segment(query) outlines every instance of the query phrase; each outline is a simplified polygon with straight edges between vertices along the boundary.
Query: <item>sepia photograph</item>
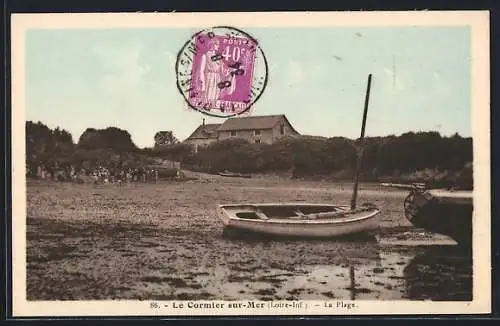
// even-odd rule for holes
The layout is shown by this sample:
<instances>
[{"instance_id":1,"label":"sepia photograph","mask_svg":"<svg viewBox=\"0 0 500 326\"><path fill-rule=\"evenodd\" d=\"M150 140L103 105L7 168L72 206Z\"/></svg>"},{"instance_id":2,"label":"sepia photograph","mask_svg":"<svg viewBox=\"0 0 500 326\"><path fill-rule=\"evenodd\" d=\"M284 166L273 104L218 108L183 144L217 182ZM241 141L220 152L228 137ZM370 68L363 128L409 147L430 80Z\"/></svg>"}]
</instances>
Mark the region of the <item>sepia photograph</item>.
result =
<instances>
[{"instance_id":1,"label":"sepia photograph","mask_svg":"<svg viewBox=\"0 0 500 326\"><path fill-rule=\"evenodd\" d=\"M343 12L64 14L16 14L12 16L12 64L13 314L19 316L134 315L324 315L424 313L490 313L490 219L489 16L487 11L427 12Z\"/></svg>"}]
</instances>

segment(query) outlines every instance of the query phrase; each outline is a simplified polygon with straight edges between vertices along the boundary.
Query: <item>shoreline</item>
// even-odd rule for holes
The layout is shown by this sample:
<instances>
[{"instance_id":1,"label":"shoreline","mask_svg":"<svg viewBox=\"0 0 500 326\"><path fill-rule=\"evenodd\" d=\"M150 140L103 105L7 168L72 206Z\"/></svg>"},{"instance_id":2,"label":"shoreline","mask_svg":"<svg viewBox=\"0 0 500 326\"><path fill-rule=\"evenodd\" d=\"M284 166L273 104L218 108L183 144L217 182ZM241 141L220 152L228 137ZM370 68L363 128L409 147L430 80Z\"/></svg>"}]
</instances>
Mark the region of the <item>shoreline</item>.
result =
<instances>
[{"instance_id":1,"label":"shoreline","mask_svg":"<svg viewBox=\"0 0 500 326\"><path fill-rule=\"evenodd\" d=\"M205 181L144 183L121 186L106 184L101 185L54 182L27 182L27 288L29 300L80 300L84 299L187 300L308 300L349 299L353 293L349 287L349 266L355 266L357 278L355 294L357 299L402 300L448 299L463 300L471 295L471 266L466 257L456 250L455 245L441 236L424 232L413 227L404 219L402 202L405 192L359 191L360 201L373 201L382 207L384 216L379 230L375 232L374 240L346 241L332 239L324 241L289 241L230 239L223 237L223 225L216 214L215 205L221 202L293 201L323 202L332 200L346 202L350 199L350 190L342 190L338 184L326 190L294 181L285 183L251 179L237 180L220 177ZM424 293L412 293L411 284L418 281L423 271L446 268L447 282L452 285L449 291L439 291L440 279L432 279ZM424 276L432 278L435 274L425 272ZM457 258L447 261L449 255Z\"/></svg>"}]
</instances>

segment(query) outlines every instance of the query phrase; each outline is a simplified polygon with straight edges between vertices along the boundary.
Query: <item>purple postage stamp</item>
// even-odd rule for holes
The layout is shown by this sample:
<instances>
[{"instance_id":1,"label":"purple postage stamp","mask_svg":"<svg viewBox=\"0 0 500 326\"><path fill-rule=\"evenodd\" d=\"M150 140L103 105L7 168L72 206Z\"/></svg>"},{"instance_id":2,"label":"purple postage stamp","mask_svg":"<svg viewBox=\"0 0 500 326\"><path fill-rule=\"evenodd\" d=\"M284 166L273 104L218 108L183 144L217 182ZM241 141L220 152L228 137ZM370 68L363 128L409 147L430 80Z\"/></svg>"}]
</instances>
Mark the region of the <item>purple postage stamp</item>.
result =
<instances>
[{"instance_id":1,"label":"purple postage stamp","mask_svg":"<svg viewBox=\"0 0 500 326\"><path fill-rule=\"evenodd\" d=\"M212 116L225 117L238 115L248 111L261 95L267 83L267 63L263 53L255 39L246 33L230 27L219 27L197 33L184 47L179 54L176 66L178 88L191 108Z\"/></svg>"}]
</instances>

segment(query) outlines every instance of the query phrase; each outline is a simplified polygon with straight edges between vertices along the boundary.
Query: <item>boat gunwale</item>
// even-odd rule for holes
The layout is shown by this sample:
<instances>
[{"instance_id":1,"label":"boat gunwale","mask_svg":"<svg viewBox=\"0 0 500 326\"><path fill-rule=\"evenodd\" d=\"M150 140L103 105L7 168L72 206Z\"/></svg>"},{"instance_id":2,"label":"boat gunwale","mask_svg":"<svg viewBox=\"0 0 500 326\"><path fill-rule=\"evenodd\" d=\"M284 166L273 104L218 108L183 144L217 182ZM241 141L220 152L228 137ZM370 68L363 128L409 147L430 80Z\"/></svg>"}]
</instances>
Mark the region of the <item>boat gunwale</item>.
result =
<instances>
[{"instance_id":1,"label":"boat gunwale","mask_svg":"<svg viewBox=\"0 0 500 326\"><path fill-rule=\"evenodd\" d=\"M379 208L369 208L365 211L371 211L371 213L357 218L335 218L313 219L276 219L270 218L265 220L263 219L246 219L233 216L226 214L229 220L234 221L243 221L252 223L271 224L282 224L303 225L320 224L333 225L346 224L363 221L372 218L382 212ZM227 205L217 205L221 211L221 213L225 213L225 207L252 206L273 206L272 204L268 204L264 205L256 204L252 205L252 204L245 205L237 204L231 204ZM318 204L315 206L349 207L346 205L332 205ZM293 204L289 204L290 207ZM309 206L307 203L305 206ZM357 213L362 213L361 211Z\"/></svg>"},{"instance_id":2,"label":"boat gunwale","mask_svg":"<svg viewBox=\"0 0 500 326\"><path fill-rule=\"evenodd\" d=\"M259 203L231 204L220 204L217 206L221 208L226 207L233 207L250 206L254 207L259 206L267 207L272 206L302 206L319 207L323 206L326 207L349 208L349 206L347 205L326 204L322 203L318 203L296 202L285 202L283 203L278 202L274 203Z\"/></svg>"}]
</instances>

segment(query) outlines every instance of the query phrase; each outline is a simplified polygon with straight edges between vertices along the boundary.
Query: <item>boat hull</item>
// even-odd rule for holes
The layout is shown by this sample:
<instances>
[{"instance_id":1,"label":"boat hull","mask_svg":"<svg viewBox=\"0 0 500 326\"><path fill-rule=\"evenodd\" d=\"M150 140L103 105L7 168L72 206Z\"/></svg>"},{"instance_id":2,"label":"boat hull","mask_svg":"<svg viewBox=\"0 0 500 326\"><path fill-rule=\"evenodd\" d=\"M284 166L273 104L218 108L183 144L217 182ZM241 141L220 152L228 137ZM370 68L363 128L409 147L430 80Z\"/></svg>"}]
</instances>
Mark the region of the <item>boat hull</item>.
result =
<instances>
[{"instance_id":1,"label":"boat hull","mask_svg":"<svg viewBox=\"0 0 500 326\"><path fill-rule=\"evenodd\" d=\"M251 178L251 175L246 174L234 173L227 173L221 172L217 174L220 176L226 177L241 178Z\"/></svg>"},{"instance_id":2,"label":"boat hull","mask_svg":"<svg viewBox=\"0 0 500 326\"><path fill-rule=\"evenodd\" d=\"M412 191L409 196L405 199L405 213L407 218L414 226L425 229L432 232L442 234L450 237L455 240L458 244L465 246L472 246L472 227L473 205L471 197L460 197L456 196L456 198L443 196L441 194L430 191Z\"/></svg>"},{"instance_id":3,"label":"boat hull","mask_svg":"<svg viewBox=\"0 0 500 326\"><path fill-rule=\"evenodd\" d=\"M271 212L277 214L281 211L292 210L296 209L303 210L315 210L318 212L336 211L340 213L349 211L348 206L304 204L290 203L292 204L259 204L244 206L246 205L222 205L218 206L218 214L226 228L273 236L316 238L335 237L361 233L379 228L380 219L380 210L373 208L345 218L321 218L310 220L294 220L285 218L286 212L284 212L282 218L270 218L266 220L239 218L236 215L243 212L253 212L253 208L257 207L265 212Z\"/></svg>"}]
</instances>

